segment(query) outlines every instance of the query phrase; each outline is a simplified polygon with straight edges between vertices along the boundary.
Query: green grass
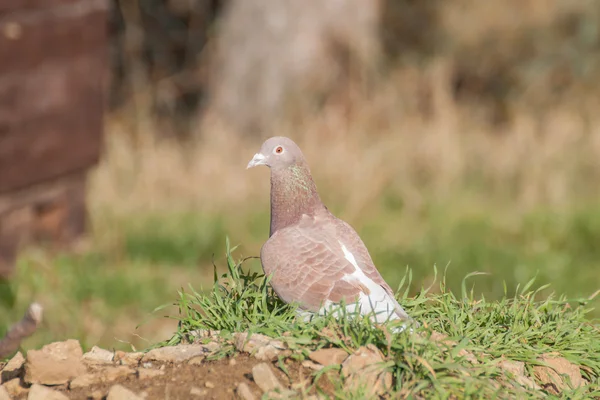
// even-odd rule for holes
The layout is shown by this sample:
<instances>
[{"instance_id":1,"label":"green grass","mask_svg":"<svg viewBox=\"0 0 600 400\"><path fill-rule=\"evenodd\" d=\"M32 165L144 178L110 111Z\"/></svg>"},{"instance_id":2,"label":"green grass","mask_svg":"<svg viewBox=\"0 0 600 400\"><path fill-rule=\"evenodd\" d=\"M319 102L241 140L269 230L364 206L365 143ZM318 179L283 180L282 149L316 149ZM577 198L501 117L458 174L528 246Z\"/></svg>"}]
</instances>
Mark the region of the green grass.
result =
<instances>
[{"instance_id":1,"label":"green grass","mask_svg":"<svg viewBox=\"0 0 600 400\"><path fill-rule=\"evenodd\" d=\"M269 218L263 210L248 213L243 211L215 215L189 211L161 213L141 211L118 216L104 210L94 209L90 248L79 254L54 253L44 248L27 248L19 258L16 277L8 284L0 285L0 334L22 316L30 302L39 301L45 308L45 319L37 334L23 343L23 349L37 348L51 341L77 337L86 349L94 345L125 350L144 347L167 337L176 327L173 321L155 318L150 314L157 306L171 301L177 289L190 283L195 287L211 286L213 254L223 254L225 231L234 232L242 256L256 256L267 235ZM445 291L460 294L463 277L475 270L488 273L474 278L476 296L484 295L489 300L503 300L506 293L515 293L518 284L537 278L531 289L536 291L541 283L551 283L552 290L572 298L584 298L600 289L600 255L594 243L600 236L600 210L596 205L573 210L538 210L534 212L508 214L490 206L462 207L452 204L427 207L419 215L392 204L351 222L363 238L384 278L394 287L400 283L408 267L412 272L412 281L404 286L410 296L416 296L423 285L429 286L433 280L433 265L445 270ZM245 263L255 272L261 270L259 260L253 259ZM433 285L430 293L439 294L439 285ZM538 297L543 298L551 292L545 288ZM342 208L335 212L345 219ZM600 313L595 309L590 315L598 317Z\"/></svg>"},{"instance_id":2,"label":"green grass","mask_svg":"<svg viewBox=\"0 0 600 400\"><path fill-rule=\"evenodd\" d=\"M221 336L229 340L233 332L261 333L285 341L294 352L291 357L297 360L305 359L309 351L323 347L340 347L350 352L360 346L374 344L384 353L385 363L380 367L392 372L394 381L392 390L402 397L433 398L487 398L542 397L547 393L524 389L496 366L502 358L524 362L531 377L533 366L542 365L538 358L545 353L556 353L582 368L582 375L590 384L582 388L564 391L561 398L582 398L600 395L600 327L589 316L588 299L540 298L539 292L547 286L532 291L533 279L511 295L507 291L501 300L491 301L475 296L468 284L475 274L463 278L459 296L449 291L443 276L434 293L430 288L421 288L413 298L409 296L410 272L400 281L397 299L422 326L409 333L392 333L392 327L381 329L370 324L367 318L359 317L335 319L331 316L316 317L309 323L295 318L295 305L284 305L274 294L263 275L243 268L243 261L235 262L227 244L226 262L228 271L220 275L215 270L213 287L206 291L181 291L177 304L179 328L175 335L162 345L170 345L193 340L192 332L198 330L219 330ZM335 398L360 398L360 393L347 393L341 380ZM430 338L433 332L445 334L455 345L442 344ZM234 354L236 349L230 344L214 357ZM464 349L477 359L476 365L458 354Z\"/></svg>"}]
</instances>

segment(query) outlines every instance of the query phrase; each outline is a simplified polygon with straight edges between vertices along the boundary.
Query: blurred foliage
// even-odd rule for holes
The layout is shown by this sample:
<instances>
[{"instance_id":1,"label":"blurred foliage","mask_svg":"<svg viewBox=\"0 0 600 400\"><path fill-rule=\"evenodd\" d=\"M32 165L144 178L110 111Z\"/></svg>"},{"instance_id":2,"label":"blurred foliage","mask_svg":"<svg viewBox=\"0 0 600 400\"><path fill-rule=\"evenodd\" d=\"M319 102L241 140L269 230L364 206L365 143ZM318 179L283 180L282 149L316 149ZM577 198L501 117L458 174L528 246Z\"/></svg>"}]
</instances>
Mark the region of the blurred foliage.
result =
<instances>
[{"instance_id":1,"label":"blurred foliage","mask_svg":"<svg viewBox=\"0 0 600 400\"><path fill-rule=\"evenodd\" d=\"M444 47L444 38L439 18L439 6L440 0L383 0L381 4L381 21L379 34L384 53L389 63L399 63L417 62L434 55Z\"/></svg>"},{"instance_id":2,"label":"blurred foliage","mask_svg":"<svg viewBox=\"0 0 600 400\"><path fill-rule=\"evenodd\" d=\"M111 74L112 75L109 100L112 108L116 108L132 100L134 96L149 91L152 103L152 112L163 118L169 118L176 122L179 117L188 117L197 111L206 94L206 87L199 74L201 67L201 54L206 49L213 27L225 1L221 0L146 0L142 1L128 0L113 0L109 22ZM188 129L185 121L180 129Z\"/></svg>"},{"instance_id":3,"label":"blurred foliage","mask_svg":"<svg viewBox=\"0 0 600 400\"><path fill-rule=\"evenodd\" d=\"M12 308L15 303L15 295L8 280L0 279L0 305L8 309Z\"/></svg>"},{"instance_id":4,"label":"blurred foliage","mask_svg":"<svg viewBox=\"0 0 600 400\"><path fill-rule=\"evenodd\" d=\"M458 13L474 5L471 1L459 0L444 3L437 0L385 0L381 2L379 37L386 69L402 66L421 66L440 58L450 59L454 65L449 84L457 102L477 108L490 124L502 124L511 121L511 108L516 104L525 104L537 111L565 100L577 107L578 100L572 97L586 95L597 96L600 86L600 11L595 2L580 2L571 7L559 1L548 5L548 10L540 10L530 6L530 0L512 7L515 14L519 14L519 25L507 23L499 28L486 29L484 15L479 22L478 15L467 14L459 25L471 25L477 33L474 38L464 38L456 25L449 24L444 16L450 12ZM112 79L111 102L113 108L125 104L141 91L150 96L152 113L177 125L180 133L189 129L187 119L202 110L209 99L207 71L216 54L214 39L224 12L236 2L231 0L155 0L149 1L113 0L111 20ZM550 22L540 23L536 13L551 12Z\"/></svg>"}]
</instances>

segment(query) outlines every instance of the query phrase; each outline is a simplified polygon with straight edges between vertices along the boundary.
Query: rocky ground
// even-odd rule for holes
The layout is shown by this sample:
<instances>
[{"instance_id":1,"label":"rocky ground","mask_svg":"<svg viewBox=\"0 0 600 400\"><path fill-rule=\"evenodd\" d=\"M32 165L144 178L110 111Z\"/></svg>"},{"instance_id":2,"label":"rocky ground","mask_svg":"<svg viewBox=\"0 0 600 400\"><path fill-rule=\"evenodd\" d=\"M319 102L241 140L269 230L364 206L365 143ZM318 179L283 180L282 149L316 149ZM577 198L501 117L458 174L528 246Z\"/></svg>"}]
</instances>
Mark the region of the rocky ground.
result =
<instances>
[{"instance_id":1,"label":"rocky ground","mask_svg":"<svg viewBox=\"0 0 600 400\"><path fill-rule=\"evenodd\" d=\"M30 350L25 358L19 351L3 368L1 373L0 400L11 399L102 399L116 400L127 399L181 399L196 398L217 399L238 397L247 400L260 398L264 393L269 392L276 396L288 398L316 398L314 388L310 388L313 373L327 365L344 362L344 371L349 377L366 365L383 361L378 350L371 347L362 348L353 356L340 349L323 349L312 353L310 359L300 363L289 359L283 363L283 369L278 362L280 356L291 355L284 343L261 335L253 335L250 340L245 340L247 335L238 333L234 344L241 352L237 356L208 362L207 357L220 350L222 343L213 340L203 344L188 344L154 349L146 353L114 352L96 347L84 354L78 341L70 340L49 344L38 350ZM391 383L391 376L375 374L372 382ZM331 383L323 380L323 389L327 391L332 389Z\"/></svg>"},{"instance_id":2,"label":"rocky ground","mask_svg":"<svg viewBox=\"0 0 600 400\"><path fill-rule=\"evenodd\" d=\"M70 340L49 344L38 350L30 350L25 357L19 352L4 365L0 365L0 400L15 399L41 400L88 399L124 400L129 399L218 399L237 398L245 400L260 399L266 393L268 398L293 398L316 399L335 394L340 382L344 381L344 389L352 390L362 383L367 387L367 396L385 395L392 382L392 375L380 367L385 360L382 353L375 346L369 345L358 348L351 354L339 348L327 348L309 352L307 357L295 357L294 351L288 349L285 341L272 339L263 335L234 334L233 340L225 341L209 333L203 333L196 343L154 349L147 352L115 352L95 347L85 354L77 340ZM546 354L540 360L551 366L533 366L534 378L527 375L523 362L500 360L497 366L516 382L528 390L558 394L567 386L578 387L586 384L579 367L554 354ZM237 350L235 356L212 360L226 346L233 346ZM472 354L462 354L473 363L478 362ZM498 385L503 384L503 378L499 377ZM439 337L440 344L444 342L444 337Z\"/></svg>"}]
</instances>

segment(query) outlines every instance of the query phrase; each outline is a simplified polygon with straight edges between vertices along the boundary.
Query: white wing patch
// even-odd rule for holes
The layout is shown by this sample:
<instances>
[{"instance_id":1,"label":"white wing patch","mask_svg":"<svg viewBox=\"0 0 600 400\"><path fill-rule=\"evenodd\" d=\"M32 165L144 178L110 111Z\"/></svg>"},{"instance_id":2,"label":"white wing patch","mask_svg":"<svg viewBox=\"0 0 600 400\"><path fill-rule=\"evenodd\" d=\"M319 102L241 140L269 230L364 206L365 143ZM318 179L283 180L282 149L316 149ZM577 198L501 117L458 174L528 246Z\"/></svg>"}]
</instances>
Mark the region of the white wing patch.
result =
<instances>
[{"instance_id":1,"label":"white wing patch","mask_svg":"<svg viewBox=\"0 0 600 400\"><path fill-rule=\"evenodd\" d=\"M349 282L358 282L369 290L370 294L362 293L359 295L359 299L356 304L346 307L350 310L354 311L358 308L361 314L375 313L372 317L377 323L382 323L391 320L400 318L395 311L398 304L394 298L388 294L384 288L366 276L362 270L358 265L354 256L343 243L339 242L345 257L354 267L354 273L346 275L343 279Z\"/></svg>"},{"instance_id":2,"label":"white wing patch","mask_svg":"<svg viewBox=\"0 0 600 400\"><path fill-rule=\"evenodd\" d=\"M371 321L378 323L384 323L388 321L402 318L397 311L398 309L403 310L394 297L389 295L385 289L366 276L358 264L354 256L340 240L339 242L345 257L354 267L354 272L343 277L342 279L348 282L358 282L370 292L369 294L361 292L356 303L345 306L350 315L357 312L363 315L370 314ZM338 305L327 299L317 314L322 315L327 314L335 310L339 310ZM300 317L306 321L311 319L314 313L302 310L297 310ZM393 328L393 332L403 332L407 326L403 325L398 327Z\"/></svg>"}]
</instances>

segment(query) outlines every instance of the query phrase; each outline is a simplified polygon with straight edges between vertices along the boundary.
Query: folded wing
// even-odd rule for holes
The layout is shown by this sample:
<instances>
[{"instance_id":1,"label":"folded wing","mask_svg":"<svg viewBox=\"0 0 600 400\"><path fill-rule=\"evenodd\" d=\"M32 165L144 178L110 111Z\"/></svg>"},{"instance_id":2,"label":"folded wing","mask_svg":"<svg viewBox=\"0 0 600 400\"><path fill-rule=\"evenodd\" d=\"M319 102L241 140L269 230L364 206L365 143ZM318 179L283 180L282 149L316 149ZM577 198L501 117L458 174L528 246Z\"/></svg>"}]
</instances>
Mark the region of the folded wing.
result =
<instances>
[{"instance_id":1,"label":"folded wing","mask_svg":"<svg viewBox=\"0 0 600 400\"><path fill-rule=\"evenodd\" d=\"M272 274L271 283L276 293L287 303L297 302L302 309L313 312L320 312L343 300L352 307L359 306L362 313L376 311L378 323L388 319L409 318L394 298L392 290L383 279L375 267L366 248L354 230L346 223L332 216L310 217L305 215L298 223L278 231L266 242L261 251L261 261L266 275Z\"/></svg>"}]
</instances>

